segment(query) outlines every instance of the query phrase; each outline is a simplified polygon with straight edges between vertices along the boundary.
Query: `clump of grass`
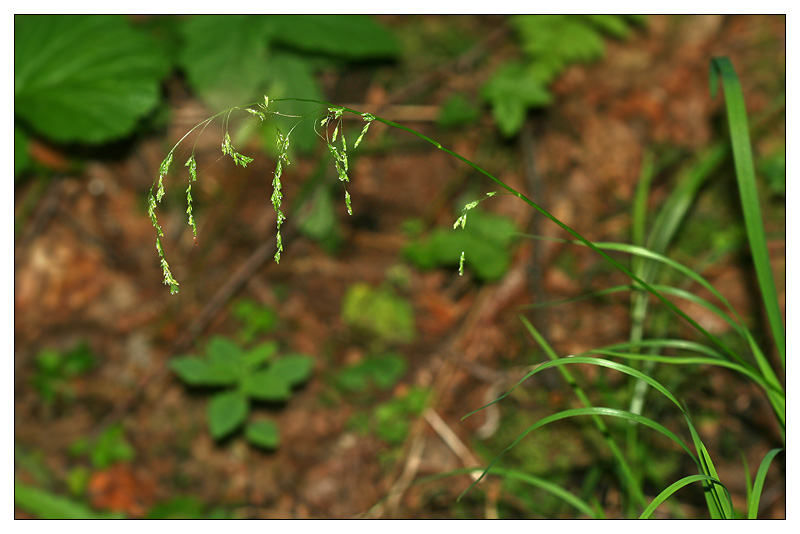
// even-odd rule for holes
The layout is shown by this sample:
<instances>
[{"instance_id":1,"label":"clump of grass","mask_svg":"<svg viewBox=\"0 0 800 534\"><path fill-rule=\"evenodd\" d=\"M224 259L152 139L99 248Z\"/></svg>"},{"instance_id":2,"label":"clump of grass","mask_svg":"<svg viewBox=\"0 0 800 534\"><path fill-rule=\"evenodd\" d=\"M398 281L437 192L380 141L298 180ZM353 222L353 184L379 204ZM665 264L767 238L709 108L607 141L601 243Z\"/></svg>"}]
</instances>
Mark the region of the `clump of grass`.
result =
<instances>
[{"instance_id":1,"label":"clump of grass","mask_svg":"<svg viewBox=\"0 0 800 534\"><path fill-rule=\"evenodd\" d=\"M735 513L729 491L720 479L710 455L685 405L666 387L653 377L659 364L680 365L713 365L731 369L757 384L764 391L780 427L785 430L785 392L777 373L753 334L726 299L696 271L665 256L665 251L709 171L727 155L728 147L716 147L703 156L704 165L680 183L667 208L659 214L646 241L644 207L651 176L646 165L634 205L634 244L591 242L534 201L473 162L442 146L438 141L398 123L349 108L311 99L282 99L320 104L323 110L315 128L327 147L342 185L348 213L353 213L348 189L348 149L342 125L344 114L358 115L366 122L353 148L359 145L373 121L410 133L475 169L499 186L503 193L516 196L566 232L572 238L565 241L589 248L630 279L630 284L603 291L632 291L632 326L630 341L562 359L525 317L521 323L549 358L520 381L551 368L558 371L584 406L555 413L531 425L483 470L470 489L490 472L526 483L557 496L588 516L601 517L602 512L560 487L532 475L495 467L495 463L524 437L543 426L567 418L588 416L603 438L618 467L621 484L633 517L650 518L658 506L688 484L701 483L711 518L733 518ZM769 262L756 189L744 101L734 69L725 57L711 62L712 95L719 80L723 81L737 180L748 239L774 344L785 372L785 333ZM630 422L627 428L649 428L671 441L692 460L698 471L670 484L651 500L646 497L639 468L634 462L638 441L634 430L628 431L626 452L605 421L608 417ZM568 368L573 365L596 365L632 377L634 384L628 409L593 405L583 387ZM698 334L701 341L645 336L644 319L652 299L674 318L685 322ZM672 302L675 297L698 304L726 321L751 352L743 356ZM644 414L648 389L664 397L685 422L688 440ZM164 195L163 181L173 157L174 147L162 164L150 200L150 216L157 233L157 247L164 272L164 280L174 294L179 286L170 273L159 239L163 234L153 211ZM747 518L757 516L761 492L771 462L782 449L774 449L765 456L752 483L748 478ZM278 251L275 259L279 262L281 249L280 226L285 218L280 210L282 162L288 164L286 153L290 133L278 138L279 155L273 182L273 203L278 219ZM709 291L721 305L714 304L683 288L660 283L658 277L663 268L673 269L688 283L695 284ZM268 108L272 101L266 98L260 109L236 108L225 113L226 122L233 110L244 109L263 120L276 112ZM245 165L251 160L235 152L231 145L223 141L223 152L231 156L235 163ZM453 227L465 228L468 212L477 206L478 201L466 205ZM623 252L633 257L629 266L612 257L609 252ZM463 251L459 260L459 273L463 273L465 258ZM630 366L607 358L629 359ZM197 126L204 129L216 116ZM486 406L503 400L513 389Z\"/></svg>"}]
</instances>

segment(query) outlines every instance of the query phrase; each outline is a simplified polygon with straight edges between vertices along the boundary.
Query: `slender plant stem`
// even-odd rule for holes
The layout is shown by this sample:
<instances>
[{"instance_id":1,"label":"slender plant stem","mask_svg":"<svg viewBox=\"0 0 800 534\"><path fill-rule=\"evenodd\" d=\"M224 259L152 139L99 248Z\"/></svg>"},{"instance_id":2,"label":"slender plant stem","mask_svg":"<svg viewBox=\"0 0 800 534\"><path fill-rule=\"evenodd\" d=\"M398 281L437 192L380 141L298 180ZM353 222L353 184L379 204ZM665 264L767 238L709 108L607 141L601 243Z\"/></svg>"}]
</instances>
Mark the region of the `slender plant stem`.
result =
<instances>
[{"instance_id":1,"label":"slender plant stem","mask_svg":"<svg viewBox=\"0 0 800 534\"><path fill-rule=\"evenodd\" d=\"M627 276L638 283L641 287L653 295L715 345L734 358L737 356L732 350L685 313L649 284L596 246L589 240L554 216L548 211L532 200L478 165L461 155L445 147L437 141L417 131L398 123L374 115L374 120L409 133L428 142L437 148L466 164L487 177L504 189L510 194L517 197L538 211L555 224L590 248ZM340 109L352 114L364 116L363 112L346 107L313 99L292 98L274 99L272 102L291 101L313 103L326 106L330 109Z\"/></svg>"}]
</instances>

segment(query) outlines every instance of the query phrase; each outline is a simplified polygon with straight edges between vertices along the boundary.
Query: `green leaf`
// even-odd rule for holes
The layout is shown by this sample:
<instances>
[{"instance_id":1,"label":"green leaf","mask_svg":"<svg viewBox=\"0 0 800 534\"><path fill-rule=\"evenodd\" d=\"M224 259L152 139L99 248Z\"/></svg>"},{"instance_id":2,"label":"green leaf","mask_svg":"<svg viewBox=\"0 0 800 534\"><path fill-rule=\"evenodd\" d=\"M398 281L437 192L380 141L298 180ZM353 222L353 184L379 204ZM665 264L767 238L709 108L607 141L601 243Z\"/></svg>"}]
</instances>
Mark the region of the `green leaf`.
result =
<instances>
[{"instance_id":1,"label":"green leaf","mask_svg":"<svg viewBox=\"0 0 800 534\"><path fill-rule=\"evenodd\" d=\"M210 401L208 408L208 414L209 429L211 434L214 439L220 439L230 434L242 425L246 418L249 407L247 398L240 391L233 391L216 394Z\"/></svg>"},{"instance_id":2,"label":"green leaf","mask_svg":"<svg viewBox=\"0 0 800 534\"><path fill-rule=\"evenodd\" d=\"M214 365L224 366L239 367L243 360L244 353L238 344L229 338L222 336L214 336L208 343L206 349L209 362Z\"/></svg>"},{"instance_id":3,"label":"green leaf","mask_svg":"<svg viewBox=\"0 0 800 534\"><path fill-rule=\"evenodd\" d=\"M399 46L392 33L380 25L374 18L364 15L279 15L267 17L267 21L274 42L302 51L351 59L391 58L399 54Z\"/></svg>"},{"instance_id":4,"label":"green leaf","mask_svg":"<svg viewBox=\"0 0 800 534\"><path fill-rule=\"evenodd\" d=\"M538 61L550 63L560 70L570 63L591 61L602 57L606 49L601 35L594 23L598 22L582 16L562 15L522 15L511 18L523 44L523 49L529 57ZM604 26L609 27L608 20Z\"/></svg>"},{"instance_id":5,"label":"green leaf","mask_svg":"<svg viewBox=\"0 0 800 534\"><path fill-rule=\"evenodd\" d=\"M347 367L338 374L337 381L340 387L347 391L355 392L362 391L373 385L380 389L387 389L391 387L400 379L407 369L407 362L402 355L395 353L389 353L384 355L369 357L357 364Z\"/></svg>"},{"instance_id":6,"label":"green leaf","mask_svg":"<svg viewBox=\"0 0 800 534\"><path fill-rule=\"evenodd\" d=\"M343 319L350 326L367 332L386 342L411 342L415 336L413 308L409 302L398 296L388 289L375 289L364 283L356 283L349 288L344 298L342 310Z\"/></svg>"},{"instance_id":7,"label":"green leaf","mask_svg":"<svg viewBox=\"0 0 800 534\"><path fill-rule=\"evenodd\" d=\"M95 367L96 363L96 358L87 343L80 343L68 352L64 357L62 369L65 376L75 376L86 373Z\"/></svg>"},{"instance_id":8,"label":"green leaf","mask_svg":"<svg viewBox=\"0 0 800 534\"><path fill-rule=\"evenodd\" d=\"M278 320L276 312L270 307L261 305L249 299L243 299L236 302L232 309L232 313L243 325L239 335L243 342L248 343L252 341L260 334L271 332L277 324Z\"/></svg>"},{"instance_id":9,"label":"green leaf","mask_svg":"<svg viewBox=\"0 0 800 534\"><path fill-rule=\"evenodd\" d=\"M268 40L268 29L265 22L268 17L245 15L203 15L189 18L181 25L180 32L184 39L179 60L192 86L215 111L226 109L250 101L264 89L271 66L267 60Z\"/></svg>"},{"instance_id":10,"label":"green leaf","mask_svg":"<svg viewBox=\"0 0 800 534\"><path fill-rule=\"evenodd\" d=\"M100 519L123 518L123 514L104 514L93 511L85 505L57 495L14 481L14 505L34 515L40 519Z\"/></svg>"},{"instance_id":11,"label":"green leaf","mask_svg":"<svg viewBox=\"0 0 800 534\"><path fill-rule=\"evenodd\" d=\"M631 34L631 29L625 17L618 15L586 15L587 20L597 27L605 32L618 38L626 38Z\"/></svg>"},{"instance_id":12,"label":"green leaf","mask_svg":"<svg viewBox=\"0 0 800 534\"><path fill-rule=\"evenodd\" d=\"M466 256L466 267L472 270L479 279L490 281L499 279L506 273L510 265L512 251L510 247L516 228L513 221L505 217L473 210L468 214L468 220L463 229L437 228L425 239L413 241L404 248L403 253L406 258L420 268L427 269L438 267L459 265L462 250Z\"/></svg>"},{"instance_id":13,"label":"green leaf","mask_svg":"<svg viewBox=\"0 0 800 534\"><path fill-rule=\"evenodd\" d=\"M114 140L130 133L142 117L153 109L160 99L160 81L168 72L169 64L163 52L152 38L132 27L125 17L114 15L16 15L15 20L14 64L15 68L14 93L15 116L22 119L41 135L60 142L72 141L98 143Z\"/></svg>"},{"instance_id":14,"label":"green leaf","mask_svg":"<svg viewBox=\"0 0 800 534\"><path fill-rule=\"evenodd\" d=\"M302 209L298 219L298 230L304 235L320 243L325 250L331 252L336 249L342 240L341 232L335 205L332 198L331 192L328 187L317 187L311 194L307 205Z\"/></svg>"},{"instance_id":15,"label":"green leaf","mask_svg":"<svg viewBox=\"0 0 800 534\"><path fill-rule=\"evenodd\" d=\"M123 462L133 460L135 453L134 449L126 439L124 433L124 429L118 425L114 425L105 430L97 439L91 447L90 457L92 465L98 469L104 469L117 462Z\"/></svg>"},{"instance_id":16,"label":"green leaf","mask_svg":"<svg viewBox=\"0 0 800 534\"><path fill-rule=\"evenodd\" d=\"M88 468L80 466L70 469L66 478L66 484L71 495L75 497L80 497L85 495L91 477L91 473Z\"/></svg>"},{"instance_id":17,"label":"green leaf","mask_svg":"<svg viewBox=\"0 0 800 534\"><path fill-rule=\"evenodd\" d=\"M241 385L241 389L244 394L250 397L258 400L276 402L285 401L289 399L291 395L291 384L281 376L272 372L272 368L251 374L244 377Z\"/></svg>"},{"instance_id":18,"label":"green leaf","mask_svg":"<svg viewBox=\"0 0 800 534\"><path fill-rule=\"evenodd\" d=\"M786 348L785 329L782 314L780 309L766 241L753 164L747 114L741 86L732 64L727 57L712 59L710 73L710 81L712 98L716 95L718 78L723 88L734 159L735 172L745 223L746 231L752 254L758 281L772 336L784 368L786 360ZM758 363L768 366L768 362Z\"/></svg>"},{"instance_id":19,"label":"green leaf","mask_svg":"<svg viewBox=\"0 0 800 534\"><path fill-rule=\"evenodd\" d=\"M46 374L55 376L60 374L63 362L62 356L58 351L51 349L43 349L37 354L36 363L40 371Z\"/></svg>"},{"instance_id":20,"label":"green leaf","mask_svg":"<svg viewBox=\"0 0 800 534\"><path fill-rule=\"evenodd\" d=\"M261 344L251 349L244 354L243 359L244 366L246 370L251 370L259 367L266 362L269 361L278 350L278 343L274 341L270 341Z\"/></svg>"},{"instance_id":21,"label":"green leaf","mask_svg":"<svg viewBox=\"0 0 800 534\"><path fill-rule=\"evenodd\" d=\"M182 381L192 386L201 386L212 387L233 385L237 383L240 377L233 367L224 365L222 366L213 365L206 361L195 357L177 357L170 360L169 367L180 377Z\"/></svg>"},{"instance_id":22,"label":"green leaf","mask_svg":"<svg viewBox=\"0 0 800 534\"><path fill-rule=\"evenodd\" d=\"M624 38L629 32L629 23L634 21L628 17L613 15L519 15L510 18L520 41L520 46L527 56L525 61L512 61L502 66L492 77L482 89L482 97L491 104L493 115L502 134L507 137L515 135L521 127L528 109L549 105L552 99L548 86L569 64L594 60L604 56L605 47L602 36L603 32Z\"/></svg>"},{"instance_id":23,"label":"green leaf","mask_svg":"<svg viewBox=\"0 0 800 534\"><path fill-rule=\"evenodd\" d=\"M276 51L269 58L270 75L268 91L270 98L305 98L317 100L324 100L322 88L315 75L315 64L308 57L287 51ZM305 154L309 153L317 146L318 140L313 127L313 121L304 121L299 123L297 118L274 117L274 122L281 131L292 131L291 140L291 147ZM314 111L317 106L301 102L290 101L282 103L281 108L282 112L289 115L308 115ZM276 146L275 128L268 128L264 130L266 136L265 141L268 147Z\"/></svg>"},{"instance_id":24,"label":"green leaf","mask_svg":"<svg viewBox=\"0 0 800 534\"><path fill-rule=\"evenodd\" d=\"M260 447L268 449L274 449L278 447L279 443L279 431L274 422L265 420L255 422L248 424L245 430L246 436L249 442Z\"/></svg>"},{"instance_id":25,"label":"green leaf","mask_svg":"<svg viewBox=\"0 0 800 534\"><path fill-rule=\"evenodd\" d=\"M517 133L522 126L528 109L536 107L544 107L551 103L552 97L544 82L523 64L510 62L499 69L482 88L481 95L491 105L494 118L503 136L509 137Z\"/></svg>"},{"instance_id":26,"label":"green leaf","mask_svg":"<svg viewBox=\"0 0 800 534\"><path fill-rule=\"evenodd\" d=\"M307 381L311 375L315 361L312 357L299 354L294 355L287 355L275 361L270 368L269 372L279 377L291 386L297 386Z\"/></svg>"},{"instance_id":27,"label":"green leaf","mask_svg":"<svg viewBox=\"0 0 800 534\"><path fill-rule=\"evenodd\" d=\"M755 478L752 493L748 500L748 519L757 519L758 509L760 501L761 495L768 470L775 456L780 453L784 449L773 449L767 453L760 465Z\"/></svg>"},{"instance_id":28,"label":"green leaf","mask_svg":"<svg viewBox=\"0 0 800 534\"><path fill-rule=\"evenodd\" d=\"M711 483L716 483L720 482L716 479L707 475L692 475L684 477L672 484L660 493L648 506L640 515L640 519L649 519L661 503L662 503L680 489L694 482L702 482L706 484Z\"/></svg>"},{"instance_id":29,"label":"green leaf","mask_svg":"<svg viewBox=\"0 0 800 534\"><path fill-rule=\"evenodd\" d=\"M374 417L376 421L376 427L375 431L378 437L391 444L401 444L408 434L411 417L419 415L423 410L427 401L429 393L426 389L416 388L409 389L405 396L398 397L380 405L374 410Z\"/></svg>"}]
</instances>

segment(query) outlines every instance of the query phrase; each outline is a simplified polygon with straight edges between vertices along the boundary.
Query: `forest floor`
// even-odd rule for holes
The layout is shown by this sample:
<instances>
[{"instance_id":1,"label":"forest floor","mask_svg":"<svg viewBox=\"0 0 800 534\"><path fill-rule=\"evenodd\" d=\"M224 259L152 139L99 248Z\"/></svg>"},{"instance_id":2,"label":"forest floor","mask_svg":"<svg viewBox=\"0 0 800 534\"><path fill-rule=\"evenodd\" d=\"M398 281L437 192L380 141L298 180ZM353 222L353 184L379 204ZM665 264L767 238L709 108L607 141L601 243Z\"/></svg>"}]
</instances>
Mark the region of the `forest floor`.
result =
<instances>
[{"instance_id":1,"label":"forest floor","mask_svg":"<svg viewBox=\"0 0 800 534\"><path fill-rule=\"evenodd\" d=\"M182 291L175 297L163 286L145 196L170 145L208 114L176 80L168 87L173 116L165 136L141 139L118 158L90 161L78 172L63 171L43 189L31 180L15 187L16 214L31 210L15 237L14 398L15 473L18 479L68 494L69 474L83 467L87 500L96 508L142 518L157 504L185 495L237 518L394 518L573 517L572 509L555 503L537 505L537 497L490 479L456 502L472 480L463 474L417 484L423 477L465 467L484 466L531 422L576 404L570 389L554 375L540 374L500 406L461 421L461 417L511 387L527 368L545 359L517 317L524 312L561 356L627 339L630 322L627 296L587 301L534 311L519 308L531 303L568 298L621 282L591 251L558 243L517 242L508 271L498 282L481 282L454 267L420 271L403 259L410 218L427 228L452 225L455 203L494 189L484 177L422 141L376 124L351 167L352 218L342 204L335 207L342 244L332 253L287 225L281 264L272 262L275 216L269 201L274 161L262 156L244 170L219 157L219 140L207 133L196 149L201 166L197 187L198 246L194 245L178 193L163 211L164 245ZM445 129L430 119L451 91L476 92L495 64L512 51L511 30L497 17L383 17L382 21L399 31L411 25L430 40L443 25L492 38L471 49L476 68L457 69L459 58L436 67L407 59L404 64L325 76L329 99L407 124L493 172L593 241L630 241L630 207L645 151L673 147L685 163L724 135L721 98L709 98L709 59L729 55L741 77L750 116L766 112L785 86L785 20L781 17L653 17L628 40L608 43L605 60L569 68L554 86L555 103L529 118L520 138L506 143L496 134L488 111L469 129ZM277 327L259 339L275 339L285 350L315 357L313 377L284 404L256 407L254 414L274 419L280 428L281 445L273 452L253 448L240 434L216 444L206 429L207 394L187 389L167 367L170 357L199 353L212 335L237 336L242 326L231 310L244 298L277 311ZM700 429L739 508L745 500L743 453L752 469L782 439L761 391L721 368L702 369L683 374L680 395L699 413ZM575 421L526 437L526 445L503 462L545 477L552 468L559 483L578 490L608 456L586 425ZM390 288L413 305L415 336L411 342L377 342L342 321L342 303L349 287L358 283ZM31 384L39 372L35 357L44 349L67 351L84 340L99 362L93 370L68 381L68 391L49 404ZM341 370L389 350L402 354L408 366L403 378L387 390L344 391L336 385ZM746 317L760 318L750 272L736 254L727 254L702 274ZM120 424L132 453L125 459L100 469L69 451L77 439L98 436L111 424ZM374 431L376 409L419 390L430 392L425 409L398 416L405 438L390 443ZM480 207L513 219L518 228L551 237L566 237L515 197L499 195ZM785 518L785 460L779 459L765 487L761 517ZM317 168L317 160L299 158L284 173L285 198L292 200ZM593 489L610 517L622 515L619 489L603 470ZM777 118L754 142L755 153L768 153L785 140L785 119ZM769 241L779 294L785 310L785 234ZM784 199L765 203L768 231L785 232ZM683 499L670 514L705 518L702 500ZM701 212L728 202L722 186L697 203ZM655 183L651 205L655 211L671 185L667 174ZM618 385L614 377L584 370L607 393ZM726 326L696 310L704 326L723 335ZM669 483L689 473L664 460ZM245 154L256 155L259 147L239 147ZM331 163L323 176L336 180Z\"/></svg>"}]
</instances>

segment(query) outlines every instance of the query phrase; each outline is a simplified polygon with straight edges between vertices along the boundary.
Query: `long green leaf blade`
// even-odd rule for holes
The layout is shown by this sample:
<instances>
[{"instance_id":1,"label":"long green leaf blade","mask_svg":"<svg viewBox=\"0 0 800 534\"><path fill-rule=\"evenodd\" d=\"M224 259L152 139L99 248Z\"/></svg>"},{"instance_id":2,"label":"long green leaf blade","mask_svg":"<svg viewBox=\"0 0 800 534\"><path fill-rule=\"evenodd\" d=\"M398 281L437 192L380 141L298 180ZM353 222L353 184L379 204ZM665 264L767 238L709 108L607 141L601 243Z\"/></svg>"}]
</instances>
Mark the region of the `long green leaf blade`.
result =
<instances>
[{"instance_id":1,"label":"long green leaf blade","mask_svg":"<svg viewBox=\"0 0 800 534\"><path fill-rule=\"evenodd\" d=\"M683 487L695 482L720 483L717 480L707 475L690 475L679 480L672 484L661 492L648 506L640 516L639 519L649 519L661 503L662 503Z\"/></svg>"},{"instance_id":2,"label":"long green leaf blade","mask_svg":"<svg viewBox=\"0 0 800 534\"><path fill-rule=\"evenodd\" d=\"M743 211L748 239L752 253L759 285L776 347L785 368L785 332L782 315L779 308L776 288L770 264L756 183L745 102L740 83L732 64L727 57L712 59L710 73L711 93L713 99L717 90L717 80L719 76L724 92L737 180Z\"/></svg>"},{"instance_id":3,"label":"long green leaf blade","mask_svg":"<svg viewBox=\"0 0 800 534\"><path fill-rule=\"evenodd\" d=\"M769 451L761 463L754 481L753 490L748 500L748 519L756 519L762 491L768 470L773 460L783 449L774 449Z\"/></svg>"}]
</instances>

